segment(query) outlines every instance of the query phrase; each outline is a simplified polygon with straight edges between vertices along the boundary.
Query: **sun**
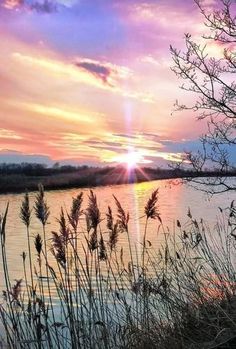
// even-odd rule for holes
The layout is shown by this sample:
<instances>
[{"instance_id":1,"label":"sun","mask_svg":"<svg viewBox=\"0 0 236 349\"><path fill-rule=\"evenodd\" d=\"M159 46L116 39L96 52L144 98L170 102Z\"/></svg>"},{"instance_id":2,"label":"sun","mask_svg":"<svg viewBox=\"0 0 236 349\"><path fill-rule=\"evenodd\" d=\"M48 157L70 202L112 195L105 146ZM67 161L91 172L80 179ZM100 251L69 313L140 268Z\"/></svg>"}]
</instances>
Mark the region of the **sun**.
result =
<instances>
[{"instance_id":1,"label":"sun","mask_svg":"<svg viewBox=\"0 0 236 349\"><path fill-rule=\"evenodd\" d=\"M126 169L131 170L138 167L138 164L142 162L143 160L143 156L137 151L133 151L120 155L121 156L117 157L116 162L118 162L119 164L123 164L128 168Z\"/></svg>"}]
</instances>

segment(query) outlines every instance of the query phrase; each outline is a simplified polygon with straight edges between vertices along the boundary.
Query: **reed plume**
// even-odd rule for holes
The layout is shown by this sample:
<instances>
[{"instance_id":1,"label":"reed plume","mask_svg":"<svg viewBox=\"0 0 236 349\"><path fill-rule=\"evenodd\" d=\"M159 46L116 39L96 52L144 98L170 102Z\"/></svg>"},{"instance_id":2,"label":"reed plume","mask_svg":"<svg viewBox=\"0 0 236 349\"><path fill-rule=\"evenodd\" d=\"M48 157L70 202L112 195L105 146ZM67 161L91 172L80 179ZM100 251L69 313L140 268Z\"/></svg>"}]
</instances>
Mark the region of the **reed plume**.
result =
<instances>
[{"instance_id":1,"label":"reed plume","mask_svg":"<svg viewBox=\"0 0 236 349\"><path fill-rule=\"evenodd\" d=\"M69 236L70 231L67 225L65 216L63 208L61 208L60 217L58 220L59 226L59 231L62 241L66 244L68 242Z\"/></svg>"},{"instance_id":2,"label":"reed plume","mask_svg":"<svg viewBox=\"0 0 236 349\"><path fill-rule=\"evenodd\" d=\"M89 247L90 251L92 251L98 248L98 244L97 229L98 226L101 221L101 216L100 211L98 207L96 195L94 194L92 190L90 190L89 201L88 207L86 211L87 231L88 229L88 233L92 227L93 231L90 237L89 243Z\"/></svg>"},{"instance_id":3,"label":"reed plume","mask_svg":"<svg viewBox=\"0 0 236 349\"><path fill-rule=\"evenodd\" d=\"M62 235L60 235L56 232L52 232L52 247L51 251L59 264L64 268L65 268L66 262L66 246Z\"/></svg>"},{"instance_id":4,"label":"reed plume","mask_svg":"<svg viewBox=\"0 0 236 349\"><path fill-rule=\"evenodd\" d=\"M20 214L20 217L22 221L25 225L27 227L29 227L30 223L31 216L31 212L29 202L29 196L27 192L26 192L24 196L24 198L22 202Z\"/></svg>"},{"instance_id":5,"label":"reed plume","mask_svg":"<svg viewBox=\"0 0 236 349\"><path fill-rule=\"evenodd\" d=\"M22 287L22 279L18 279L20 280L15 280L15 284L12 286L11 295L14 301L18 301L21 291Z\"/></svg>"},{"instance_id":6,"label":"reed plume","mask_svg":"<svg viewBox=\"0 0 236 349\"><path fill-rule=\"evenodd\" d=\"M118 242L119 230L118 223L115 223L112 229L112 230L109 231L109 246L111 250L114 250Z\"/></svg>"},{"instance_id":7,"label":"reed plume","mask_svg":"<svg viewBox=\"0 0 236 349\"><path fill-rule=\"evenodd\" d=\"M11 304L12 303L19 306L20 304L19 296L20 296L22 288L22 279L16 279L14 284L9 291L3 291L3 297L6 302L7 302L10 297Z\"/></svg>"},{"instance_id":8,"label":"reed plume","mask_svg":"<svg viewBox=\"0 0 236 349\"><path fill-rule=\"evenodd\" d=\"M181 228L181 224L179 220L177 220L176 223L178 228Z\"/></svg>"},{"instance_id":9,"label":"reed plume","mask_svg":"<svg viewBox=\"0 0 236 349\"><path fill-rule=\"evenodd\" d=\"M90 219L87 213L88 212L85 212L85 216L86 226L87 233L89 234L89 233L91 229L91 224Z\"/></svg>"},{"instance_id":10,"label":"reed plume","mask_svg":"<svg viewBox=\"0 0 236 349\"><path fill-rule=\"evenodd\" d=\"M160 221L160 215L156 203L157 205L158 197L158 189L156 189L156 190L152 192L151 196L148 201L145 207L145 214L148 220L149 218L154 219L158 218Z\"/></svg>"},{"instance_id":11,"label":"reed plume","mask_svg":"<svg viewBox=\"0 0 236 349\"><path fill-rule=\"evenodd\" d=\"M60 218L58 219L59 225L59 233L53 231L52 234L52 248L51 250L56 259L61 266L65 267L66 263L66 247L69 239L69 235L70 231L68 227L67 226L64 211L62 207L61 209Z\"/></svg>"},{"instance_id":12,"label":"reed plume","mask_svg":"<svg viewBox=\"0 0 236 349\"><path fill-rule=\"evenodd\" d=\"M107 259L107 254L105 245L104 240L102 236L103 235L101 235L99 243L99 259L104 261L105 260Z\"/></svg>"},{"instance_id":13,"label":"reed plume","mask_svg":"<svg viewBox=\"0 0 236 349\"><path fill-rule=\"evenodd\" d=\"M70 212L70 214L68 214L68 218L69 222L74 230L75 231L77 230L77 226L78 226L79 219L83 212L81 209L82 204L83 200L83 193L81 192L82 193L78 194L76 198L72 198L72 204Z\"/></svg>"},{"instance_id":14,"label":"reed plume","mask_svg":"<svg viewBox=\"0 0 236 349\"><path fill-rule=\"evenodd\" d=\"M113 220L112 210L110 206L108 206L108 212L106 213L107 221L107 226L108 230L113 230L113 223L114 225Z\"/></svg>"},{"instance_id":15,"label":"reed plume","mask_svg":"<svg viewBox=\"0 0 236 349\"><path fill-rule=\"evenodd\" d=\"M38 257L40 257L42 250L43 243L42 238L40 234L37 234L35 237L35 238L34 242L36 251L37 251Z\"/></svg>"},{"instance_id":16,"label":"reed plume","mask_svg":"<svg viewBox=\"0 0 236 349\"><path fill-rule=\"evenodd\" d=\"M87 216L90 223L91 229L92 227L95 231L101 221L101 217L99 208L98 207L97 200L96 196L92 190L90 190L89 201L88 207L87 210Z\"/></svg>"},{"instance_id":17,"label":"reed plume","mask_svg":"<svg viewBox=\"0 0 236 349\"><path fill-rule=\"evenodd\" d=\"M91 234L88 244L90 251L93 251L98 248L98 244L97 231L95 228Z\"/></svg>"},{"instance_id":18,"label":"reed plume","mask_svg":"<svg viewBox=\"0 0 236 349\"><path fill-rule=\"evenodd\" d=\"M50 211L46 201L44 197L44 189L42 185L40 184L38 189L39 189L37 196L36 194L35 206L34 206L36 217L39 219L43 226L45 226L49 217L50 213Z\"/></svg>"},{"instance_id":19,"label":"reed plume","mask_svg":"<svg viewBox=\"0 0 236 349\"><path fill-rule=\"evenodd\" d=\"M118 220L117 221L119 226L122 232L123 231L128 231L129 213L126 214L120 203L118 199L113 195L117 208L117 216Z\"/></svg>"},{"instance_id":20,"label":"reed plume","mask_svg":"<svg viewBox=\"0 0 236 349\"><path fill-rule=\"evenodd\" d=\"M114 225L114 218L112 212L112 210L110 206L108 206L108 212L106 213L107 221L107 227L109 231L109 239L108 244L111 250L114 250L118 241L118 236L119 232L118 225L117 221Z\"/></svg>"},{"instance_id":21,"label":"reed plume","mask_svg":"<svg viewBox=\"0 0 236 349\"><path fill-rule=\"evenodd\" d=\"M29 230L31 217L31 211L30 209L29 196L27 191L24 196L24 198L21 205L20 213L20 217L22 221L25 225L27 230L27 235L28 249L30 268L31 282L32 290L34 287L33 273L32 260L31 249L30 238L30 234Z\"/></svg>"}]
</instances>

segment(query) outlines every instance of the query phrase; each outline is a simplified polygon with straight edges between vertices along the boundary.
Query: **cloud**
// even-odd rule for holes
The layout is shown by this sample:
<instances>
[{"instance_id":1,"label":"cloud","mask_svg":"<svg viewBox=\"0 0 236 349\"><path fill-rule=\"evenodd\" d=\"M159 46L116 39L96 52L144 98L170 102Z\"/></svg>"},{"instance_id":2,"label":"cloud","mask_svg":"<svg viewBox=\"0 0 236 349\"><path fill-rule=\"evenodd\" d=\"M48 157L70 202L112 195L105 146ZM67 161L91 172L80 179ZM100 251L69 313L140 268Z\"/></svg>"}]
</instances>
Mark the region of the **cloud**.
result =
<instances>
[{"instance_id":1,"label":"cloud","mask_svg":"<svg viewBox=\"0 0 236 349\"><path fill-rule=\"evenodd\" d=\"M0 163L13 163L17 164L25 162L30 163L38 163L47 165L51 165L55 162L48 156L39 154L25 154L25 153L14 150L2 149L4 150L0 150Z\"/></svg>"},{"instance_id":2,"label":"cloud","mask_svg":"<svg viewBox=\"0 0 236 349\"><path fill-rule=\"evenodd\" d=\"M1 6L9 10L17 10L22 9L26 11L35 11L39 13L52 13L57 11L59 6L70 7L72 7L75 3L75 1L72 1L68 0L67 2L62 0L37 0L33 1L19 0L4 0Z\"/></svg>"},{"instance_id":3,"label":"cloud","mask_svg":"<svg viewBox=\"0 0 236 349\"><path fill-rule=\"evenodd\" d=\"M114 133L113 136L118 137L132 139L136 139L137 137L137 135L133 134L122 134Z\"/></svg>"},{"instance_id":4,"label":"cloud","mask_svg":"<svg viewBox=\"0 0 236 349\"><path fill-rule=\"evenodd\" d=\"M57 11L57 3L54 1L45 0L43 1L37 1L33 3L30 7L30 9L34 10L39 13L52 13Z\"/></svg>"},{"instance_id":5,"label":"cloud","mask_svg":"<svg viewBox=\"0 0 236 349\"><path fill-rule=\"evenodd\" d=\"M76 66L85 70L89 72L95 76L96 77L102 80L104 84L109 84L109 82L108 80L112 73L114 73L114 71L113 71L108 67L99 63L95 63L91 61L81 61L76 63Z\"/></svg>"},{"instance_id":6,"label":"cloud","mask_svg":"<svg viewBox=\"0 0 236 349\"><path fill-rule=\"evenodd\" d=\"M146 139L154 142L158 142L156 143L160 142L161 136L155 133L143 132L141 132L140 135Z\"/></svg>"},{"instance_id":7,"label":"cloud","mask_svg":"<svg viewBox=\"0 0 236 349\"><path fill-rule=\"evenodd\" d=\"M72 159L78 163L84 163L89 159L93 158L93 164L115 164L121 162L121 159L130 153L137 152L142 160L140 163L148 163L152 166L157 166L161 164L166 164L171 161L180 161L182 158L183 151L195 145L195 141L177 140L162 140L159 136L155 139L151 133L132 133L128 139L128 134L119 134L99 133L92 138L90 134L72 133L57 133L50 135L50 139L39 136L40 141L32 148L33 135L24 135L20 136L16 133L10 130L4 129L0 129L0 137L7 138L6 140L3 140L6 149L11 149L11 147L23 141L26 149L21 152L10 151L4 149L0 151L0 162L37 162L50 164L53 162L51 157L49 163L49 158L43 155L42 159L38 153L30 153L40 148L42 154L53 154L54 161L63 161ZM29 144L29 157L26 152ZM56 151L51 152L54 148ZM159 142L156 141L159 137Z\"/></svg>"},{"instance_id":8,"label":"cloud","mask_svg":"<svg viewBox=\"0 0 236 349\"><path fill-rule=\"evenodd\" d=\"M17 9L18 8L24 6L24 0L7 0L3 1L3 2L1 6L9 10Z\"/></svg>"},{"instance_id":9,"label":"cloud","mask_svg":"<svg viewBox=\"0 0 236 349\"><path fill-rule=\"evenodd\" d=\"M68 81L78 82L95 87L96 88L109 91L115 94L130 98L139 100L145 103L155 103L155 99L150 93L140 92L133 89L126 89L124 83L129 79L131 79L132 73L130 69L126 67L117 65L110 63L105 63L94 60L90 60L85 58L77 60L75 63L71 64L59 60L51 59L47 57L28 55L17 52L12 53L12 58L23 65L37 68L45 75L46 70L53 75L55 80L64 78ZM104 78L106 82L104 84Z\"/></svg>"},{"instance_id":10,"label":"cloud","mask_svg":"<svg viewBox=\"0 0 236 349\"><path fill-rule=\"evenodd\" d=\"M75 157L77 158L69 157L71 158L66 158L54 159L53 157L36 153L28 154L30 153L21 152L14 150L7 149L3 149L1 150L0 151L0 164L3 163L13 164L30 163L35 163L42 164L48 166L52 166L56 162L60 161L58 162L62 165L72 165L76 166L80 165L97 166L98 164L98 160L100 160L96 157L92 156L88 159L86 156L84 159L82 155L81 158ZM100 163L100 165L105 165L107 164Z\"/></svg>"},{"instance_id":11,"label":"cloud","mask_svg":"<svg viewBox=\"0 0 236 349\"><path fill-rule=\"evenodd\" d=\"M99 139L90 139L86 140L82 143L89 145L89 146L102 147L105 145L108 146L112 146L113 148L116 147L121 147L122 145L122 143L120 142L110 141L106 141Z\"/></svg>"},{"instance_id":12,"label":"cloud","mask_svg":"<svg viewBox=\"0 0 236 349\"><path fill-rule=\"evenodd\" d=\"M96 78L100 80L106 85L110 86L111 87L117 87L118 83L122 80L130 77L132 74L131 70L126 67L120 66L107 62L101 62L97 60L93 60L86 58L80 58L82 59L78 59L75 63L75 66L91 74Z\"/></svg>"},{"instance_id":13,"label":"cloud","mask_svg":"<svg viewBox=\"0 0 236 349\"><path fill-rule=\"evenodd\" d=\"M182 153L180 149L180 144L176 151L171 149L173 147L166 147L166 143L176 143L173 141L168 141L164 140L162 144L161 138L157 135L150 133L143 133L135 132L131 134L122 133L118 134L103 134L101 138L98 137L94 138L90 138L82 142L89 148L97 150L101 150L102 158L105 163L118 163L128 154L136 152L139 154L141 159L140 164L148 163L154 166L160 163L161 158L166 165L170 161L180 161L182 158Z\"/></svg>"},{"instance_id":14,"label":"cloud","mask_svg":"<svg viewBox=\"0 0 236 349\"><path fill-rule=\"evenodd\" d=\"M161 68L161 69L165 68L169 69L173 63L171 57L164 57L154 58L154 56L150 54L144 56L139 60L143 63L150 64L153 66L157 68Z\"/></svg>"},{"instance_id":15,"label":"cloud","mask_svg":"<svg viewBox=\"0 0 236 349\"><path fill-rule=\"evenodd\" d=\"M68 8L70 8L75 5L81 2L79 1L81 0L57 0L57 3L60 5L62 5Z\"/></svg>"},{"instance_id":16,"label":"cloud","mask_svg":"<svg viewBox=\"0 0 236 349\"><path fill-rule=\"evenodd\" d=\"M216 4L217 6L217 1L215 0L202 0L200 1L201 5L201 6L211 9L213 9Z\"/></svg>"},{"instance_id":17,"label":"cloud","mask_svg":"<svg viewBox=\"0 0 236 349\"><path fill-rule=\"evenodd\" d=\"M8 103L14 106L16 106L24 110L27 110L38 114L45 115L59 119L65 120L68 121L75 121L83 123L92 123L93 121L90 115L83 114L78 111L66 109L62 107L49 105L49 106L39 104L29 103L20 102L16 103Z\"/></svg>"},{"instance_id":18,"label":"cloud","mask_svg":"<svg viewBox=\"0 0 236 349\"><path fill-rule=\"evenodd\" d=\"M0 128L0 139L11 139L18 140L22 139L22 137L13 131L11 130Z\"/></svg>"}]
</instances>

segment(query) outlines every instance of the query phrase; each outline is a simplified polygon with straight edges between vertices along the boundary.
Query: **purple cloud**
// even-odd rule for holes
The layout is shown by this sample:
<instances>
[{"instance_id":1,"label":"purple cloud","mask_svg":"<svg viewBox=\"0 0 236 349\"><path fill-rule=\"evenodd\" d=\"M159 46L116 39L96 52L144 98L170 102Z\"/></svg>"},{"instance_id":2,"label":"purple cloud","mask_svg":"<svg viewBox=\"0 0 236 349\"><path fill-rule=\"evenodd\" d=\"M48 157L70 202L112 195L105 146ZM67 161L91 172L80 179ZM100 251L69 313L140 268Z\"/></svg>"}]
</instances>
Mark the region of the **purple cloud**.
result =
<instances>
[{"instance_id":1,"label":"purple cloud","mask_svg":"<svg viewBox=\"0 0 236 349\"><path fill-rule=\"evenodd\" d=\"M123 138L134 139L138 138L138 136L133 134L129 134L119 133L121 134L117 133L115 133L112 135L118 137Z\"/></svg>"},{"instance_id":2,"label":"purple cloud","mask_svg":"<svg viewBox=\"0 0 236 349\"><path fill-rule=\"evenodd\" d=\"M76 66L85 70L93 75L103 81L104 85L108 83L108 79L114 71L110 68L103 64L98 62L93 62L89 60L82 60L80 61L75 63Z\"/></svg>"},{"instance_id":3,"label":"purple cloud","mask_svg":"<svg viewBox=\"0 0 236 349\"><path fill-rule=\"evenodd\" d=\"M1 6L9 10L21 9L26 10L31 10L35 11L39 13L52 13L57 11L57 7L58 5L57 1L53 0L39 0L35 1L17 0L4 0Z\"/></svg>"},{"instance_id":4,"label":"purple cloud","mask_svg":"<svg viewBox=\"0 0 236 349\"><path fill-rule=\"evenodd\" d=\"M119 142L117 142L98 140L87 140L83 142L85 144L89 146L109 146L120 147L123 145Z\"/></svg>"},{"instance_id":5,"label":"purple cloud","mask_svg":"<svg viewBox=\"0 0 236 349\"><path fill-rule=\"evenodd\" d=\"M57 5L55 1L45 0L43 1L37 1L30 5L30 9L37 11L35 12L44 13L52 13L57 11Z\"/></svg>"}]
</instances>

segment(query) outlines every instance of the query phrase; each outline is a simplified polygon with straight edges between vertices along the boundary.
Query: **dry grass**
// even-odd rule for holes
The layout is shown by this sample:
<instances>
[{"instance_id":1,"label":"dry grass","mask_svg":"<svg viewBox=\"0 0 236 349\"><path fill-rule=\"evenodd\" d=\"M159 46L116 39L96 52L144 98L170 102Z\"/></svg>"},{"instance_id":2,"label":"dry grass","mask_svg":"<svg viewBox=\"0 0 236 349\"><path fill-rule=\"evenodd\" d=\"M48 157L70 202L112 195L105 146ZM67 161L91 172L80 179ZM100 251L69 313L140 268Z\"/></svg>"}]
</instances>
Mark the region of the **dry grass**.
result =
<instances>
[{"instance_id":1,"label":"dry grass","mask_svg":"<svg viewBox=\"0 0 236 349\"><path fill-rule=\"evenodd\" d=\"M28 251L22 253L22 267L24 278L12 282L6 252L6 229L7 209L1 220L1 246L6 288L0 308L1 320L5 330L5 341L9 348L129 348L162 348L166 349L205 348L234 348L236 337L236 285L235 248L236 212L233 202L230 208L222 213L224 217L223 223L218 223L212 232L208 231L203 221L196 221L189 210L189 223L183 227L180 221L177 221L175 231L169 232L163 225L158 208L158 191L153 192L144 209L146 220L143 236L142 248L140 253L132 246L129 231L129 214L125 212L119 200L114 198L118 212L114 214L109 206L105 217L101 215L95 194L90 191L88 208L83 208L83 194L73 198L70 211L66 214L62 209L58 222L58 231L52 232L50 240L46 240L46 223L50 214L42 187L40 187L34 206L34 211L31 211L28 195L24 197L20 213L22 221L26 227L26 235L28 242ZM156 219L165 242L157 251L147 239L147 228L150 219ZM36 234L33 242L30 224L32 214L36 215L42 226L42 232ZM120 233L126 235L127 245L126 258L124 258L124 250L119 244ZM102 231L100 222L106 218L106 230ZM81 228L81 219L86 222L85 227ZM36 262L33 257L36 252L37 258Z\"/></svg>"}]
</instances>

